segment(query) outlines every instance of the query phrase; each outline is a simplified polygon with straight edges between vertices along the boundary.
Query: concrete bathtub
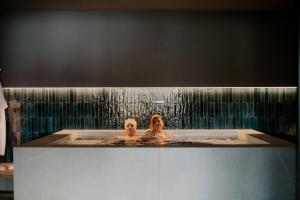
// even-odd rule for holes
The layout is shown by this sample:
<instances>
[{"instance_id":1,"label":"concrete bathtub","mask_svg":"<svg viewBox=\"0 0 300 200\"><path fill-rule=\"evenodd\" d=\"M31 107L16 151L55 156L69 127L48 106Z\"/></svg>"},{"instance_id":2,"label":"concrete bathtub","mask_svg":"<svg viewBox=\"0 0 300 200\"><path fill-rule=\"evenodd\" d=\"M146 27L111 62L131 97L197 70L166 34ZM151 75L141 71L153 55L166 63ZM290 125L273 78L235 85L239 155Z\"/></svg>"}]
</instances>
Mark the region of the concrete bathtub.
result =
<instances>
[{"instance_id":1,"label":"concrete bathtub","mask_svg":"<svg viewBox=\"0 0 300 200\"><path fill-rule=\"evenodd\" d=\"M207 200L268 200L291 200L295 199L295 145L253 130L246 129L225 130L167 130L174 135L174 139L200 137L211 142L185 143L181 145L166 144L160 145L131 146L121 145L109 145L101 143L84 143L82 137L93 137L100 140L104 137L111 137L122 132L119 130L64 130L14 148L14 163L15 167L14 182L15 200L77 200L81 199L128 200L198 200L202 199ZM69 143L65 141L77 141L76 138L81 138L81 143ZM227 143L223 141L224 137L233 139ZM221 138L222 143L214 142ZM231 142L236 139L242 142ZM139 134L145 132L140 130Z\"/></svg>"}]
</instances>

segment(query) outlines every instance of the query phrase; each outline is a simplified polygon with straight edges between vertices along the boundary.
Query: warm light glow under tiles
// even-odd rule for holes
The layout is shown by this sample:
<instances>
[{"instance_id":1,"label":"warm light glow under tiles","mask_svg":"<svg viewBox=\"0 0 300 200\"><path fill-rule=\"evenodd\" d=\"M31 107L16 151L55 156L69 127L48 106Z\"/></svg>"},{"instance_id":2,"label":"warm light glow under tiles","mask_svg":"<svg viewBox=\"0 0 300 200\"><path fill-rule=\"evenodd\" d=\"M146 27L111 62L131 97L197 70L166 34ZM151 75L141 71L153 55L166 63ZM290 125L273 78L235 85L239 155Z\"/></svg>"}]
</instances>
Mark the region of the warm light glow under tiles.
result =
<instances>
[{"instance_id":1,"label":"warm light glow under tiles","mask_svg":"<svg viewBox=\"0 0 300 200\"><path fill-rule=\"evenodd\" d=\"M147 88L151 89L156 88L160 89L161 88L169 88L169 89L173 88L185 89L183 88L190 89L195 88L204 89L208 89L212 88L215 89L232 88L241 89L246 88L244 89L253 88L263 88L276 89L274 88L283 89L297 89L297 87L295 86L277 86L279 87L273 86L275 87L4 87L4 89L51 89L49 88L58 89L92 89L111 88L122 88L126 89L143 88L147 89Z\"/></svg>"}]
</instances>

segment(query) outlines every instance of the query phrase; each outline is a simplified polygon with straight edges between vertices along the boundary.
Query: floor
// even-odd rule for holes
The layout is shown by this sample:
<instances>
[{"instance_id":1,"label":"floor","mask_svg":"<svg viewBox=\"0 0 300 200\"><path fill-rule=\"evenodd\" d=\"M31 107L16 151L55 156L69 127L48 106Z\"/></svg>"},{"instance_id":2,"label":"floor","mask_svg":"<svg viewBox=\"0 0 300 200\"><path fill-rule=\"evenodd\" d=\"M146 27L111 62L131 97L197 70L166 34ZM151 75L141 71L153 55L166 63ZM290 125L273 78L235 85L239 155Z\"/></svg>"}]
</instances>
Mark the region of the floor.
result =
<instances>
[{"instance_id":1,"label":"floor","mask_svg":"<svg viewBox=\"0 0 300 200\"><path fill-rule=\"evenodd\" d=\"M13 200L14 199L14 195L13 192L0 191L0 199L3 200Z\"/></svg>"},{"instance_id":2,"label":"floor","mask_svg":"<svg viewBox=\"0 0 300 200\"><path fill-rule=\"evenodd\" d=\"M0 163L0 177L12 177L13 175L13 164L11 163Z\"/></svg>"},{"instance_id":3,"label":"floor","mask_svg":"<svg viewBox=\"0 0 300 200\"><path fill-rule=\"evenodd\" d=\"M0 163L0 181L1 179L1 178L6 179L7 177L11 177L12 179L13 175L13 164L11 163ZM14 199L14 195L13 191L8 191L0 190L0 200L12 200Z\"/></svg>"}]
</instances>

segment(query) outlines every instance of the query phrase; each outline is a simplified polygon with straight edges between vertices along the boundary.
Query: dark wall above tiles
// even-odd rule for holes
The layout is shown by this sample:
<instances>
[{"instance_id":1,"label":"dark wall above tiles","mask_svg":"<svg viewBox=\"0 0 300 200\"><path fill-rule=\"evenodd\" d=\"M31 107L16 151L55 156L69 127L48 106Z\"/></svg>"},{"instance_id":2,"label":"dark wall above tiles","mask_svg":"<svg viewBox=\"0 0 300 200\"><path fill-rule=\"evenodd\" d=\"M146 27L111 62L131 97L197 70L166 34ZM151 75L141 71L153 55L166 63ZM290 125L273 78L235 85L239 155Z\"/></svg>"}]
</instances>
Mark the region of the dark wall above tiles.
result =
<instances>
[{"instance_id":1,"label":"dark wall above tiles","mask_svg":"<svg viewBox=\"0 0 300 200\"><path fill-rule=\"evenodd\" d=\"M4 67L1 76L4 86L9 87L57 87L114 86L118 87L131 86L274 86L297 86L297 30L295 14L284 12L70 12L52 12L9 12L2 15L0 27L0 63Z\"/></svg>"}]
</instances>

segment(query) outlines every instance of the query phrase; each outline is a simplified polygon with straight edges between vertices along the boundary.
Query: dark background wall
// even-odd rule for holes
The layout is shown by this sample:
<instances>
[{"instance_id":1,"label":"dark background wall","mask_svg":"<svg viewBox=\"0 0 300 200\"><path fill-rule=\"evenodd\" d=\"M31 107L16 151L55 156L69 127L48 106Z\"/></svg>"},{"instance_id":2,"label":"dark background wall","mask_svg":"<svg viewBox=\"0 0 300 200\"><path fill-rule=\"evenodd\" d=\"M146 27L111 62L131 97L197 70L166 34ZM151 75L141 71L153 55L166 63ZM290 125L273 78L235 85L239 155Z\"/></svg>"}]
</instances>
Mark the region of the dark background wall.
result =
<instances>
[{"instance_id":1,"label":"dark background wall","mask_svg":"<svg viewBox=\"0 0 300 200\"><path fill-rule=\"evenodd\" d=\"M76 86L293 86L297 85L297 31L295 14L291 14L284 12L150 12L101 12L50 11L46 12L14 12L2 13L1 21L0 46L0 60L3 70L1 77L5 87Z\"/></svg>"}]
</instances>

